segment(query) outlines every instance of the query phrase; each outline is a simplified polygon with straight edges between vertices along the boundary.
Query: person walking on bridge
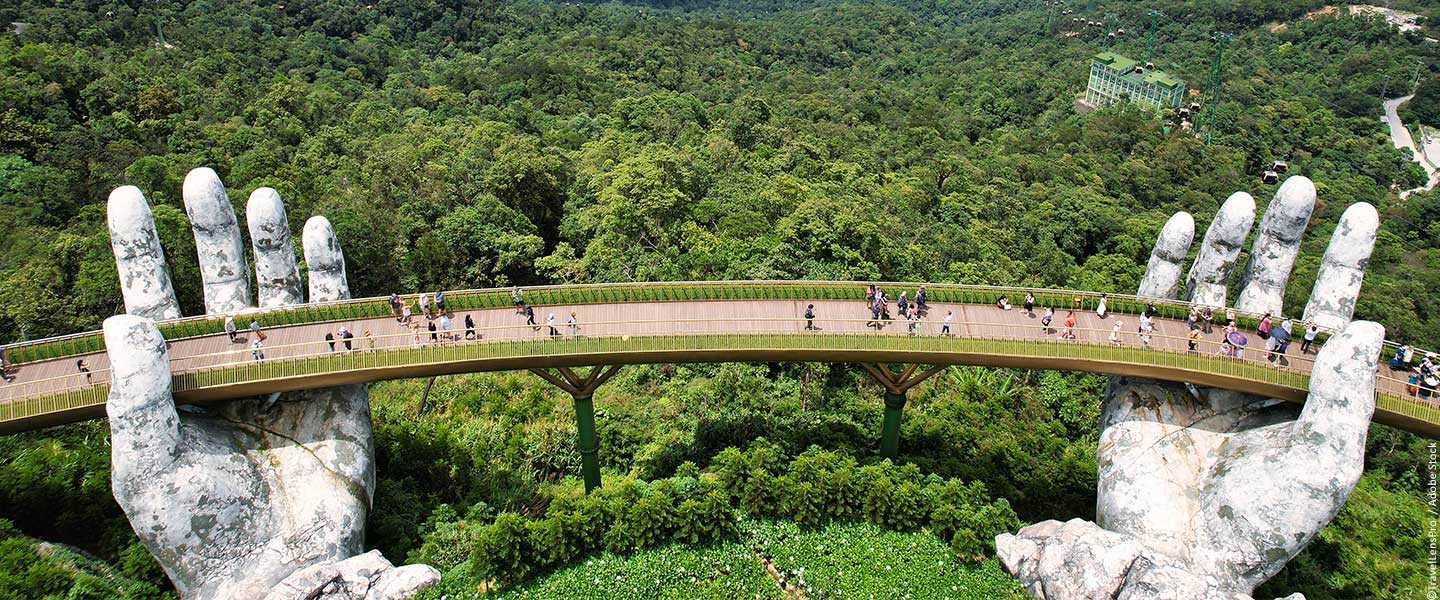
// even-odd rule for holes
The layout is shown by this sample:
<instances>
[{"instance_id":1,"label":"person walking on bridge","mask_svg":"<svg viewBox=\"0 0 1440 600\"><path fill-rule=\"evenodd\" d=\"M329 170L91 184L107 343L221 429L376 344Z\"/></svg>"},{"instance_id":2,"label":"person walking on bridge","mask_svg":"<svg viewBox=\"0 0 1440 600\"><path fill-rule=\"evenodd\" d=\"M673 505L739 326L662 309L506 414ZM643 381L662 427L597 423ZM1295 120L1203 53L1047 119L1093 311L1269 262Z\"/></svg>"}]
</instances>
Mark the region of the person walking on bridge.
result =
<instances>
[{"instance_id":1,"label":"person walking on bridge","mask_svg":"<svg viewBox=\"0 0 1440 600\"><path fill-rule=\"evenodd\" d=\"M521 288L517 287L512 290L512 302L516 310L517 314L523 314L527 307Z\"/></svg>"},{"instance_id":2,"label":"person walking on bridge","mask_svg":"<svg viewBox=\"0 0 1440 600\"><path fill-rule=\"evenodd\" d=\"M908 319L909 315L908 311L909 305L906 293L902 291L897 301L897 308L901 316Z\"/></svg>"},{"instance_id":3,"label":"person walking on bridge","mask_svg":"<svg viewBox=\"0 0 1440 600\"><path fill-rule=\"evenodd\" d=\"M1024 298L1023 307L1028 316L1032 318L1034 317L1034 308L1035 298L1032 292L1027 291Z\"/></svg>"},{"instance_id":4,"label":"person walking on bridge","mask_svg":"<svg viewBox=\"0 0 1440 600\"><path fill-rule=\"evenodd\" d=\"M1108 311L1107 302L1107 294L1102 293L1098 301L1096 309L1096 313L1099 318L1103 320L1105 319Z\"/></svg>"},{"instance_id":5,"label":"person walking on bridge","mask_svg":"<svg viewBox=\"0 0 1440 600\"><path fill-rule=\"evenodd\" d=\"M572 311L567 319L567 323L570 335L573 338L578 337L578 321L576 312Z\"/></svg>"},{"instance_id":6,"label":"person walking on bridge","mask_svg":"<svg viewBox=\"0 0 1440 600\"><path fill-rule=\"evenodd\" d=\"M466 314L464 319L465 331L465 339L469 340L478 339L476 336L475 325L471 314Z\"/></svg>"},{"instance_id":7,"label":"person walking on bridge","mask_svg":"<svg viewBox=\"0 0 1440 600\"><path fill-rule=\"evenodd\" d=\"M806 321L805 330L815 330L814 322L815 316L813 304L809 304L806 309L804 316Z\"/></svg>"},{"instance_id":8,"label":"person walking on bridge","mask_svg":"<svg viewBox=\"0 0 1440 600\"><path fill-rule=\"evenodd\" d=\"M534 331L538 332L540 330L540 326L536 322L534 308L531 306L526 305L524 309L524 313L527 319L526 324L533 326Z\"/></svg>"},{"instance_id":9,"label":"person walking on bridge","mask_svg":"<svg viewBox=\"0 0 1440 600\"><path fill-rule=\"evenodd\" d=\"M1055 312L1053 307L1046 307L1044 315L1041 319L1042 329L1042 334L1046 335L1050 334L1050 327L1053 321Z\"/></svg>"},{"instance_id":10,"label":"person walking on bridge","mask_svg":"<svg viewBox=\"0 0 1440 600\"><path fill-rule=\"evenodd\" d=\"M422 293L418 295L418 303L422 313L428 318L433 318L432 315L427 294Z\"/></svg>"},{"instance_id":11,"label":"person walking on bridge","mask_svg":"<svg viewBox=\"0 0 1440 600\"><path fill-rule=\"evenodd\" d=\"M561 335L555 327L554 328L556 317L552 311L547 318L547 324L549 327L549 335L553 337Z\"/></svg>"},{"instance_id":12,"label":"person walking on bridge","mask_svg":"<svg viewBox=\"0 0 1440 600\"><path fill-rule=\"evenodd\" d=\"M346 351L349 352L353 350L352 341L354 337L353 333L342 325L339 330L339 337L343 340L343 344Z\"/></svg>"},{"instance_id":13,"label":"person walking on bridge","mask_svg":"<svg viewBox=\"0 0 1440 600\"><path fill-rule=\"evenodd\" d=\"M1302 354L1308 354L1318 334L1318 327L1312 322L1307 322L1305 325L1305 330L1303 336L1301 350Z\"/></svg>"},{"instance_id":14,"label":"person walking on bridge","mask_svg":"<svg viewBox=\"0 0 1440 600\"><path fill-rule=\"evenodd\" d=\"M914 301L917 311L928 312L928 307L926 290L926 286L922 285L917 289L914 297Z\"/></svg>"},{"instance_id":15,"label":"person walking on bridge","mask_svg":"<svg viewBox=\"0 0 1440 600\"><path fill-rule=\"evenodd\" d=\"M335 351L335 337L333 333L327 331L324 336L324 338L329 348L330 353Z\"/></svg>"},{"instance_id":16,"label":"person walking on bridge","mask_svg":"<svg viewBox=\"0 0 1440 600\"><path fill-rule=\"evenodd\" d=\"M1201 339L1201 330L1197 328L1190 328L1187 333L1187 340L1188 352L1197 352L1198 343Z\"/></svg>"},{"instance_id":17,"label":"person walking on bridge","mask_svg":"<svg viewBox=\"0 0 1440 600\"><path fill-rule=\"evenodd\" d=\"M951 324L953 317L953 311L947 310L943 323L940 335L942 337L951 335Z\"/></svg>"},{"instance_id":18,"label":"person walking on bridge","mask_svg":"<svg viewBox=\"0 0 1440 600\"><path fill-rule=\"evenodd\" d=\"M1076 335L1073 331L1076 324L1076 319L1073 311L1068 311L1066 317L1063 322L1063 330L1060 337L1066 339L1076 339Z\"/></svg>"},{"instance_id":19,"label":"person walking on bridge","mask_svg":"<svg viewBox=\"0 0 1440 600\"><path fill-rule=\"evenodd\" d=\"M1213 310L1208 306L1204 306L1200 312L1200 317L1202 325L1203 333L1208 334L1212 333L1212 322L1214 318Z\"/></svg>"},{"instance_id":20,"label":"person walking on bridge","mask_svg":"<svg viewBox=\"0 0 1440 600\"><path fill-rule=\"evenodd\" d=\"M237 328L233 316L227 316L224 323L224 330L229 339L230 343L236 343L237 339Z\"/></svg>"},{"instance_id":21,"label":"person walking on bridge","mask_svg":"<svg viewBox=\"0 0 1440 600\"><path fill-rule=\"evenodd\" d=\"M398 320L400 317L402 304L399 296L397 293L391 292L388 302L392 311L392 315Z\"/></svg>"},{"instance_id":22,"label":"person walking on bridge","mask_svg":"<svg viewBox=\"0 0 1440 600\"><path fill-rule=\"evenodd\" d=\"M1109 339L1113 346L1117 347L1121 346L1120 333L1123 321L1117 320L1113 327L1109 337Z\"/></svg>"},{"instance_id":23,"label":"person walking on bridge","mask_svg":"<svg viewBox=\"0 0 1440 600\"><path fill-rule=\"evenodd\" d=\"M867 306L867 310L873 310L876 298L876 287L873 283L867 286L865 297Z\"/></svg>"},{"instance_id":24,"label":"person walking on bridge","mask_svg":"<svg viewBox=\"0 0 1440 600\"><path fill-rule=\"evenodd\" d=\"M447 313L446 300L443 290L437 290L435 293L435 304L439 314L444 315Z\"/></svg>"}]
</instances>

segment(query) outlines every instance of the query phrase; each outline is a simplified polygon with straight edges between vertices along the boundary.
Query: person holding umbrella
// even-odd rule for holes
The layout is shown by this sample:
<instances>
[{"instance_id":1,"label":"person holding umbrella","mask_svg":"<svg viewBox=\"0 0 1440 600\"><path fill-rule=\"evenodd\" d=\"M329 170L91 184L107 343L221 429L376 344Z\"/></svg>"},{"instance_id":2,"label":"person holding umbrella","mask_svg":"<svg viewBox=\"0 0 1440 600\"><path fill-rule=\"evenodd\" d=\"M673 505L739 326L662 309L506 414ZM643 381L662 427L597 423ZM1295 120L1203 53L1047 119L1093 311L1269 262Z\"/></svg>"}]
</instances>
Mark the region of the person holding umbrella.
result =
<instances>
[{"instance_id":1,"label":"person holding umbrella","mask_svg":"<svg viewBox=\"0 0 1440 600\"><path fill-rule=\"evenodd\" d=\"M1233 356L1237 359L1243 359L1243 352L1246 345L1248 345L1248 337L1237 330L1233 330L1226 334L1226 340L1234 347Z\"/></svg>"},{"instance_id":2,"label":"person holding umbrella","mask_svg":"<svg viewBox=\"0 0 1440 600\"><path fill-rule=\"evenodd\" d=\"M1271 328L1270 338L1267 342L1267 349L1271 351L1267 359L1274 365L1278 359L1281 365L1289 364L1283 357L1286 353L1290 339L1290 332L1283 327Z\"/></svg>"}]
</instances>

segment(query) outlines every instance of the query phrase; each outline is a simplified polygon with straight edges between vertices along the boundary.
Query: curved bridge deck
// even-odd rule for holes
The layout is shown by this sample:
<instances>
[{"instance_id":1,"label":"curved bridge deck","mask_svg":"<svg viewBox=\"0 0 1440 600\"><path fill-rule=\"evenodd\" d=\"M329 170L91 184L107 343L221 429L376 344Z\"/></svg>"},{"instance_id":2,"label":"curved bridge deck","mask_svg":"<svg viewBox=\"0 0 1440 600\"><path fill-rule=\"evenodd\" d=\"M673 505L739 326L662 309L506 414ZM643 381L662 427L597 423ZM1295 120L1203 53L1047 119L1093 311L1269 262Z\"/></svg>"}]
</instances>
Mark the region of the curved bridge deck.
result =
<instances>
[{"instance_id":1,"label":"curved bridge deck","mask_svg":"<svg viewBox=\"0 0 1440 600\"><path fill-rule=\"evenodd\" d=\"M883 362L980 365L1082 371L1191 382L1304 402L1314 354L1301 355L1297 338L1281 361L1271 365L1257 336L1240 359L1217 356L1222 330L1204 335L1197 353L1186 351L1183 303L1151 301L1161 309L1149 349L1143 348L1137 330L1139 299L1110 296L1111 315L1101 320L1092 310L1098 294L1036 290L1037 299L1058 309L1049 330L1041 329L1039 303L1033 317L1017 306L1006 312L992 302L1003 294L1018 305L1025 290L931 285L929 313L913 327L902 318L871 328L864 301L834 299L860 296L862 283L723 282L712 284L626 284L611 286L563 286L527 290L527 300L553 301L536 307L537 328L510 307L508 289L447 293L452 330L429 333L426 318L417 314L418 335L391 317L382 298L253 313L265 327L264 359L254 358L245 326L253 315L238 316L239 342L230 343L216 318L181 319L160 325L169 342L177 401L198 403L319 386L458 373L568 366L681 362L776 361ZM0 432L7 433L103 416L109 380L108 362L96 332L12 348L11 357L21 357L14 382L0 385ZM1404 374L1391 372L1383 363L1377 378L1377 421L1431 437L1440 437L1440 408L1406 393ZM355 334L349 352L338 338L332 351L323 336L343 326ZM1064 317L1074 307L1077 321L1074 340L1060 338ZM806 330L803 316L807 304L815 304L817 330ZM465 338L464 316L473 317L479 339ZM946 311L953 311L950 335L940 335ZM1118 345L1109 340L1115 321L1122 321ZM89 380L75 368L82 357L91 369ZM580 323L574 331L564 323L573 310ZM1240 325L1253 331L1253 316L1241 316ZM555 336L545 320L555 313ZM892 284L888 290L915 289Z\"/></svg>"}]
</instances>

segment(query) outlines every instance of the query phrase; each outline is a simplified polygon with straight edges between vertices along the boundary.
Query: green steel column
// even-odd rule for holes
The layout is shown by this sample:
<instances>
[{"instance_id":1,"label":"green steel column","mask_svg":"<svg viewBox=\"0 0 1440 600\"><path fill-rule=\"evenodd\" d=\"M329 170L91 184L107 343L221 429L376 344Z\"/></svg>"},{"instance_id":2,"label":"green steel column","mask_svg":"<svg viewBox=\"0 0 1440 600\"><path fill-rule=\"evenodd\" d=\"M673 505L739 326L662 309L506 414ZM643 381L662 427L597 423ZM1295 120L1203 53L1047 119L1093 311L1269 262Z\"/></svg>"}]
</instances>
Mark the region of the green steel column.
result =
<instances>
[{"instance_id":1,"label":"green steel column","mask_svg":"<svg viewBox=\"0 0 1440 600\"><path fill-rule=\"evenodd\" d=\"M902 393L897 394L886 390L885 397L885 409L883 421L880 456L894 460L898 460L898 447L902 414L903 409L906 402L906 395Z\"/></svg>"},{"instance_id":2,"label":"green steel column","mask_svg":"<svg viewBox=\"0 0 1440 600\"><path fill-rule=\"evenodd\" d=\"M601 485L601 476L598 461L598 444L595 433L595 422L592 396L574 396L574 402L579 438L579 449L582 461L582 475L587 494Z\"/></svg>"}]
</instances>

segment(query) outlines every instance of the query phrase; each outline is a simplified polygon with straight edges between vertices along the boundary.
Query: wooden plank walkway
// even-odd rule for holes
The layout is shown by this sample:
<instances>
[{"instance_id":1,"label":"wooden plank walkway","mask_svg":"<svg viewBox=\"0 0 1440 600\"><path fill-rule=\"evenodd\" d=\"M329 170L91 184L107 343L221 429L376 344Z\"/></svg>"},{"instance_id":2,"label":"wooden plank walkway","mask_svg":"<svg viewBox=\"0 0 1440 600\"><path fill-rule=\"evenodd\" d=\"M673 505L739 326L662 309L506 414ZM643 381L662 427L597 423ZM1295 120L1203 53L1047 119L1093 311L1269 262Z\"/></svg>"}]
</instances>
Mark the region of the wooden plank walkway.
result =
<instances>
[{"instance_id":1,"label":"wooden plank walkway","mask_svg":"<svg viewBox=\"0 0 1440 600\"><path fill-rule=\"evenodd\" d=\"M815 304L816 326L824 332L910 336L910 322L897 318L872 328L864 301L735 300L731 301L688 301L537 306L535 327L525 325L525 317L509 307L451 313L450 337L463 341L465 316L472 317L482 342L550 338L549 315L555 314L554 328L560 338L575 335L565 322L573 311L579 320L578 333L587 337L722 333L803 333L805 305ZM445 331L430 332L425 326L434 321L438 329L442 320L417 315L411 320L421 326L418 332L390 317L282 327L265 330L264 357L270 359L323 355L332 351L323 337L327 332L336 334L335 351L345 350L337 331L344 326L356 336L350 341L355 350L415 347L437 343ZM952 336L1010 339L1053 339L1059 334L1068 311L1058 310L1048 331L1040 327L1041 309L1030 315L1018 307L1003 311L992 305L931 303L926 317L915 322L914 335L939 336L946 312L953 312ZM77 371L77 356L27 363L11 371L16 381L0 384L0 404L109 382L108 357L102 352L80 355L92 372L89 378ZM170 342L172 368L178 373L254 360L247 318L236 317L241 330L234 344L222 333ZM1140 347L1139 316L1112 314L1101 320L1093 311L1075 312L1077 342L1103 346L1112 344L1109 337L1119 322L1118 345ZM1185 322L1155 317L1151 348L1158 352L1185 353ZM1435 402L1412 397L1404 390L1406 373L1393 372L1382 360L1376 390L1435 406ZM1301 355L1297 323L1296 338L1278 368L1308 375L1314 355ZM1239 361L1267 366L1262 339L1249 331L1251 345ZM1201 338L1200 354L1216 355L1223 330L1217 327Z\"/></svg>"}]
</instances>

